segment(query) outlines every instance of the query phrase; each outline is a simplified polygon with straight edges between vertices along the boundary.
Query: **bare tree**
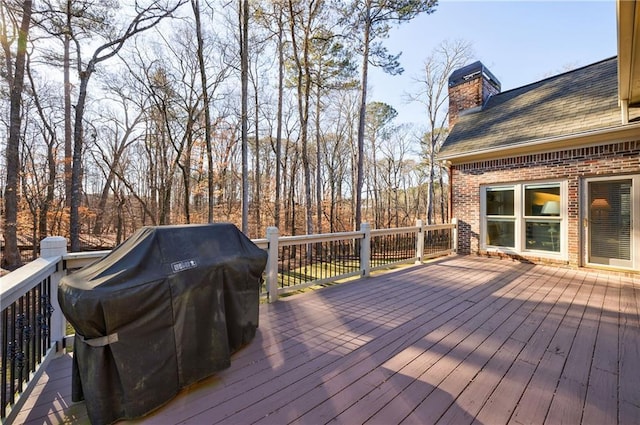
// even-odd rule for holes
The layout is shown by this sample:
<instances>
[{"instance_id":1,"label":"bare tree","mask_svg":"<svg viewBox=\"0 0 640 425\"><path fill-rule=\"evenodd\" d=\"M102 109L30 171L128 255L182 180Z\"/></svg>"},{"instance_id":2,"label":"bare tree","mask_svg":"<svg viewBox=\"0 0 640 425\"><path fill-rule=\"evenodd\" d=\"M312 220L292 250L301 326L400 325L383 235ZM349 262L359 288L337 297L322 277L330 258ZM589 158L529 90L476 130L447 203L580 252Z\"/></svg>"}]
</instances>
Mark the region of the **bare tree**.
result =
<instances>
[{"instance_id":1,"label":"bare tree","mask_svg":"<svg viewBox=\"0 0 640 425\"><path fill-rule=\"evenodd\" d=\"M332 102L337 107L325 124L331 130L322 136L322 142L328 185L329 208L328 217L330 232L345 231L351 227L351 213L346 216L350 219L344 222L345 217L340 213L343 209L345 193L353 192L348 183L351 171L350 158L352 145L351 140L357 117L357 103L355 99L355 90L347 90L335 93Z\"/></svg>"},{"instance_id":2,"label":"bare tree","mask_svg":"<svg viewBox=\"0 0 640 425\"><path fill-rule=\"evenodd\" d=\"M248 50L249 4L248 0L239 0L238 15L239 15L240 51L241 71L241 137L242 159L242 223L241 227L244 234L248 235L249 195L248 156L248 82L249 75L248 62Z\"/></svg>"},{"instance_id":3,"label":"bare tree","mask_svg":"<svg viewBox=\"0 0 640 425\"><path fill-rule=\"evenodd\" d=\"M327 109L323 103L324 97L337 90L347 90L357 87L356 75L357 71L351 52L347 49L340 38L327 28L319 28L312 41L312 48L311 55L313 60L311 69L315 94L315 133L316 155L316 213L317 217L316 232L322 232L323 203L322 160L322 112Z\"/></svg>"},{"instance_id":4,"label":"bare tree","mask_svg":"<svg viewBox=\"0 0 640 425\"><path fill-rule=\"evenodd\" d=\"M438 45L424 62L422 75L414 79L419 87L419 91L407 96L410 100L422 103L426 107L427 129L422 139L423 148L427 163L428 169L427 223L431 225L434 221L434 204L436 175L440 175L439 179L441 191L443 187L442 171L436 161L436 156L448 132L445 125L448 121L448 110L447 106L448 92L448 79L453 71L467 64L473 56L473 51L470 43L462 40L450 41L445 40ZM444 216L444 200L442 200L441 220L447 220Z\"/></svg>"},{"instance_id":5,"label":"bare tree","mask_svg":"<svg viewBox=\"0 0 640 425\"><path fill-rule=\"evenodd\" d=\"M280 220L281 196L282 191L280 183L282 170L281 169L282 134L283 108L284 76L284 25L283 18L284 12L281 2L274 2L274 10L277 15L277 38L278 42L277 46L278 58L278 96L276 140L275 158L276 168L275 209L274 214L274 222L275 226L280 226Z\"/></svg>"},{"instance_id":6,"label":"bare tree","mask_svg":"<svg viewBox=\"0 0 640 425\"><path fill-rule=\"evenodd\" d=\"M24 85L25 69L27 54L27 45L31 23L32 5L32 0L24 0L17 10L13 10L4 0L0 6L0 42L4 55L6 70L5 70L9 85L10 108L9 119L9 136L6 149L6 156L7 174L5 193L5 221L4 225L5 253L2 262L3 268L14 269L22 264L17 243L18 188L20 168L19 151L22 123L22 107L21 103ZM16 45L15 52L11 51L14 41Z\"/></svg>"},{"instance_id":7,"label":"bare tree","mask_svg":"<svg viewBox=\"0 0 640 425\"><path fill-rule=\"evenodd\" d=\"M290 32L295 68L295 81L300 125L301 153L304 174L305 212L305 225L307 234L313 234L313 209L311 191L311 170L308 147L309 133L309 118L313 77L311 72L312 60L312 41L315 34L320 28L319 21L322 17L323 5L323 0L315 0L304 2L289 0L289 20Z\"/></svg>"},{"instance_id":8,"label":"bare tree","mask_svg":"<svg viewBox=\"0 0 640 425\"><path fill-rule=\"evenodd\" d=\"M284 116L285 90L285 72L287 45L286 21L286 13L289 3L285 0L272 0L268 5L257 3L256 23L271 32L268 38L275 41L275 50L277 57L277 104L275 118L275 140L271 140L274 157L275 174L274 199L273 225L279 227L281 220L282 196L286 180L283 175L283 167L282 152Z\"/></svg>"},{"instance_id":9,"label":"bare tree","mask_svg":"<svg viewBox=\"0 0 640 425\"><path fill-rule=\"evenodd\" d=\"M171 16L175 10L187 0L179 0L170 5L161 0L157 0L144 7L135 4L135 15L122 32L96 48L86 64L78 61L79 86L78 95L75 107L73 155L72 168L72 198L70 212L70 228L71 250L77 252L80 248L80 222L79 211L81 196L82 151L84 143L84 115L88 93L87 90L90 79L96 69L97 65L117 55L129 39L157 25L164 19ZM77 46L78 56L80 57L79 46Z\"/></svg>"},{"instance_id":10,"label":"bare tree","mask_svg":"<svg viewBox=\"0 0 640 425\"><path fill-rule=\"evenodd\" d=\"M107 147L96 143L94 153L96 163L105 165L101 167L104 183L95 213L95 222L93 228L93 233L98 236L103 232L104 220L107 213L107 203L111 192L116 198L118 194L114 184L117 171L122 167L121 162L128 148L136 142L140 134L135 134L143 122L145 108L147 99L143 97L134 101L126 86L131 87L132 82L125 79L113 78L107 82L108 93L113 95L112 101L119 106L116 111L107 110L100 115L106 118L102 127L108 142Z\"/></svg>"},{"instance_id":11,"label":"bare tree","mask_svg":"<svg viewBox=\"0 0 640 425\"><path fill-rule=\"evenodd\" d=\"M374 219L375 227L382 227L381 214L382 210L379 197L380 197L378 169L378 156L379 144L384 140L390 137L392 121L397 117L398 113L392 106L381 102L372 102L367 105L367 118L365 127L366 135L370 145L370 152L369 166L370 176L368 188L372 195Z\"/></svg>"},{"instance_id":12,"label":"bare tree","mask_svg":"<svg viewBox=\"0 0 640 425\"><path fill-rule=\"evenodd\" d=\"M387 50L382 44L380 40L386 38L391 28L391 24L398 24L409 21L421 13L432 13L438 0L398 0L394 1L382 0L351 0L343 10L343 21L349 30L349 34L354 41L358 51L362 57L361 78L361 91L357 143L357 179L355 191L355 226L359 229L362 219L362 192L364 177L363 165L368 75L368 65L381 66L384 71L393 75L404 72L398 61L400 55L389 54Z\"/></svg>"},{"instance_id":13,"label":"bare tree","mask_svg":"<svg viewBox=\"0 0 640 425\"><path fill-rule=\"evenodd\" d=\"M81 71L80 46L85 42L89 42L102 34L107 34L113 30L113 11L119 7L118 3L113 0L43 0L38 3L38 9L34 15L38 27L43 29L46 33L61 41L63 48L62 57L56 49L48 49L42 52L44 57L49 63L54 65L61 64L63 71L64 109L64 170L65 206L71 208L73 147L73 131L72 100L73 84L71 78L71 71L74 61L72 57L75 49L75 59L76 65Z\"/></svg>"},{"instance_id":14,"label":"bare tree","mask_svg":"<svg viewBox=\"0 0 640 425\"><path fill-rule=\"evenodd\" d=\"M381 162L383 166L382 180L384 183L386 191L385 195L387 207L386 210L386 221L383 225L388 228L394 225L399 228L401 224L400 216L400 212L404 211L402 220L402 224L407 225L409 215L406 208L402 208L400 200L400 194L402 193L406 196L407 190L406 186L402 186L404 174L408 164L405 158L410 151L410 141L409 132L406 124L404 125L392 126L387 133L382 139L379 147L382 155Z\"/></svg>"},{"instance_id":15,"label":"bare tree","mask_svg":"<svg viewBox=\"0 0 640 425\"><path fill-rule=\"evenodd\" d=\"M211 116L206 67L205 67L204 44L201 16L200 4L199 0L191 0L191 6L194 14L195 22L195 27L197 42L197 54L201 83L202 97L202 101L204 109L205 131L205 138L208 168L207 179L208 195L207 218L208 222L213 222L214 217L213 213L214 205L214 193L213 170L214 166L213 161L211 139Z\"/></svg>"},{"instance_id":16,"label":"bare tree","mask_svg":"<svg viewBox=\"0 0 640 425\"><path fill-rule=\"evenodd\" d=\"M48 216L49 212L53 206L55 197L55 186L57 174L56 152L58 148L58 141L56 125L59 99L51 94L52 90L50 86L43 89L45 93L43 97L36 85L34 77L31 71L30 61L27 61L27 74L29 78L31 95L33 99L33 103L39 119L39 133L46 146L45 163L42 167L42 175L46 176L43 183L44 185L44 196L37 197L39 203L38 207L39 215L37 229L38 227L38 240L45 238L48 234ZM43 102L42 96L47 103Z\"/></svg>"}]
</instances>

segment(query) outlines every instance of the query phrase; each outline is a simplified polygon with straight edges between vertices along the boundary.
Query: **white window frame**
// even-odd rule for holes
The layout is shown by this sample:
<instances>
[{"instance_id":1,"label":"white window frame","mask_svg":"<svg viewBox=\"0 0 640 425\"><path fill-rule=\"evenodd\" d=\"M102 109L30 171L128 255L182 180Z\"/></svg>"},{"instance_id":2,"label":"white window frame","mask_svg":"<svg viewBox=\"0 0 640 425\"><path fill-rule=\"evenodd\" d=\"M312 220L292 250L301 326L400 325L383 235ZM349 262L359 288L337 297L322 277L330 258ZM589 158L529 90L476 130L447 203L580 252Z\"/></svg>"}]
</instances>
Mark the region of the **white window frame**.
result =
<instances>
[{"instance_id":1,"label":"white window frame","mask_svg":"<svg viewBox=\"0 0 640 425\"><path fill-rule=\"evenodd\" d=\"M489 184L481 186L480 203L480 247L483 251L523 255L562 260L568 260L568 219L567 215L568 199L568 185L566 180L555 180L551 181L525 181L506 184ZM541 216L525 216L525 189L533 187L560 187L560 216L547 217ZM548 222L559 222L559 251L553 251L530 249L526 248L526 227L527 221ZM514 219L514 247L508 247L496 246L487 244L488 229L486 222L490 219L500 220L502 218ZM493 216L487 215L487 191L496 190L502 190L514 189L514 215L507 217Z\"/></svg>"}]
</instances>

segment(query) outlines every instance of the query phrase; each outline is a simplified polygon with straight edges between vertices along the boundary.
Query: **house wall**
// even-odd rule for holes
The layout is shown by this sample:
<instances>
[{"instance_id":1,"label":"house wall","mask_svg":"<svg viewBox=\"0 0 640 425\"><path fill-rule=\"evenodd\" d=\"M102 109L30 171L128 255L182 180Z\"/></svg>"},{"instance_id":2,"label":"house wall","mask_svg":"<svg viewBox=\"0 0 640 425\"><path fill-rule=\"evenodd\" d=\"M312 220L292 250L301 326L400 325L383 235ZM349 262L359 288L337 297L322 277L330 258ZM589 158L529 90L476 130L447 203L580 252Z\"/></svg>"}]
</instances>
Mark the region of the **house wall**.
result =
<instances>
[{"instance_id":1,"label":"house wall","mask_svg":"<svg viewBox=\"0 0 640 425\"><path fill-rule=\"evenodd\" d=\"M640 139L634 142L625 142L553 152L461 164L451 166L452 188L452 215L459 219L458 242L459 253L466 254L474 253L483 254L480 250L480 201L481 185L556 179L566 179L568 183L568 242L569 266L576 267L580 266L582 252L580 248L582 227L580 221L581 217L579 209L583 179L588 177L640 173ZM542 262L541 258L525 257L534 262ZM548 259L543 262L554 262Z\"/></svg>"}]
</instances>

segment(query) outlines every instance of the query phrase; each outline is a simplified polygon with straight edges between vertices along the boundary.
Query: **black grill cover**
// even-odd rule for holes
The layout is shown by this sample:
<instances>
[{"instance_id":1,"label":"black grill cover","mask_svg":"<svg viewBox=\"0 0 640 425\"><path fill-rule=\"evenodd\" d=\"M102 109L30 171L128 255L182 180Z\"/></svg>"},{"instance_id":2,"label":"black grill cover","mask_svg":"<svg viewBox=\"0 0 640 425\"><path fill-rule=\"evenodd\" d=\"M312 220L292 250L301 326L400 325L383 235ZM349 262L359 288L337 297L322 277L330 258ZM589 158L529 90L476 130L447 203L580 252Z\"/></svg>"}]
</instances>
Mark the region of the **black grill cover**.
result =
<instances>
[{"instance_id":1,"label":"black grill cover","mask_svg":"<svg viewBox=\"0 0 640 425\"><path fill-rule=\"evenodd\" d=\"M143 227L104 258L62 279L59 288L59 302L63 312L76 331L74 347L72 389L73 401L85 400L90 420L95 424L110 423L120 419L131 419L148 413L171 399L180 389L229 366L232 353L252 340L258 326L259 288L268 255L231 224Z\"/></svg>"}]
</instances>

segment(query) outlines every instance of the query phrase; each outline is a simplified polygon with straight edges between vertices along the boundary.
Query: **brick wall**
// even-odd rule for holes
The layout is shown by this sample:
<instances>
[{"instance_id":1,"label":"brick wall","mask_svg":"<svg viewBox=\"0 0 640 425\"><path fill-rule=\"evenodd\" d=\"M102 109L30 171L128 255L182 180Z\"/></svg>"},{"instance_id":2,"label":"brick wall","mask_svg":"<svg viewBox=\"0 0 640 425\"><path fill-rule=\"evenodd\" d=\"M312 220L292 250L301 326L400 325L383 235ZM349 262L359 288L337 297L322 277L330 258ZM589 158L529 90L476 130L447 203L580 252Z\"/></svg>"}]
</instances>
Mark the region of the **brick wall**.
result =
<instances>
[{"instance_id":1,"label":"brick wall","mask_svg":"<svg viewBox=\"0 0 640 425\"><path fill-rule=\"evenodd\" d=\"M480 253L480 189L481 185L556 179L566 179L568 183L568 235L569 265L576 268L580 263L581 224L579 212L582 180L589 177L640 173L640 140L636 141L610 144L601 146L571 149L562 151L528 155L456 165L451 167L452 185L452 213L459 221L458 242L459 252L464 254ZM541 262L540 258L526 257L533 262Z\"/></svg>"},{"instance_id":2,"label":"brick wall","mask_svg":"<svg viewBox=\"0 0 640 425\"><path fill-rule=\"evenodd\" d=\"M478 77L449 88L449 128L452 128L457 121L459 116L459 112L468 109L482 105L481 89L482 81L480 77Z\"/></svg>"}]
</instances>

